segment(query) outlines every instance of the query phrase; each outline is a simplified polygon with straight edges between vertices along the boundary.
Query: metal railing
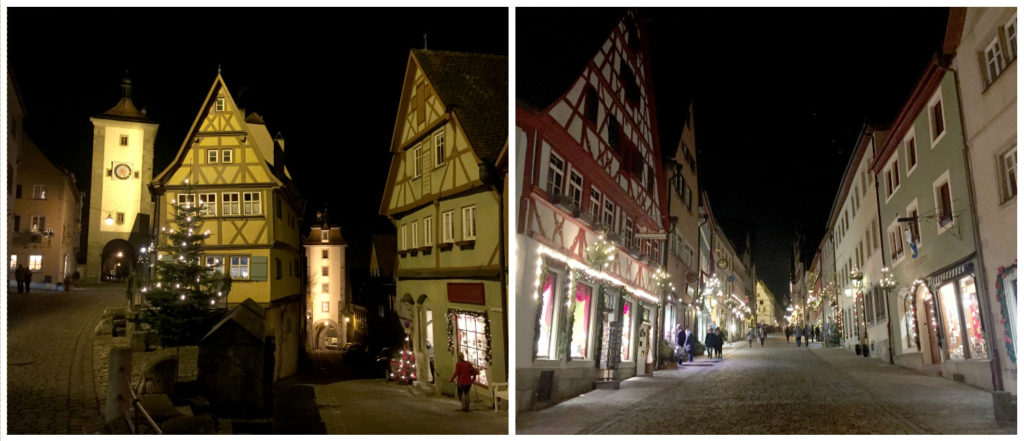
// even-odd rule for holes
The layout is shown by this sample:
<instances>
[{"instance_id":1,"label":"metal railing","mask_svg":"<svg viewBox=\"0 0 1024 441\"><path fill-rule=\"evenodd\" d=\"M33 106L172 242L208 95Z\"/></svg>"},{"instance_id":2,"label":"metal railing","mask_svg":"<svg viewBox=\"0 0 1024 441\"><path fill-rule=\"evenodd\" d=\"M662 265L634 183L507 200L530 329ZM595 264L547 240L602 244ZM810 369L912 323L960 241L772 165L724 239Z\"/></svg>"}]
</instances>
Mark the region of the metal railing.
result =
<instances>
[{"instance_id":1,"label":"metal railing","mask_svg":"<svg viewBox=\"0 0 1024 441\"><path fill-rule=\"evenodd\" d=\"M139 415L142 415L148 424L156 434L162 434L163 432L145 409L140 400L136 395L126 372L123 368L119 369L122 378L131 396L131 412L129 412L129 407L124 405L124 396L119 394L117 398L121 404L122 414L132 434L138 434Z\"/></svg>"}]
</instances>

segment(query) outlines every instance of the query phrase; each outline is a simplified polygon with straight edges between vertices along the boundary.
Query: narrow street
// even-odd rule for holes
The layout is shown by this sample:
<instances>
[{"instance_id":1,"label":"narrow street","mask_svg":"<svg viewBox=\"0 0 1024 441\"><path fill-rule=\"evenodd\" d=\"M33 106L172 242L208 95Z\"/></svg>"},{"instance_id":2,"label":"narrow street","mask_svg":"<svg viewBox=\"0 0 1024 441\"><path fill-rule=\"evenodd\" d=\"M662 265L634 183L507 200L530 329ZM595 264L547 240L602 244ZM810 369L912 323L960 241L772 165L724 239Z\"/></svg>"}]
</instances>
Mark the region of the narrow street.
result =
<instances>
[{"instance_id":1,"label":"narrow street","mask_svg":"<svg viewBox=\"0 0 1024 441\"><path fill-rule=\"evenodd\" d=\"M29 295L8 289L7 302L8 329L7 335L7 431L12 434L73 434L92 433L102 427L102 417L92 379L92 331L106 307L119 306L127 303L122 284L92 284L67 292L60 292L34 289Z\"/></svg>"},{"instance_id":2,"label":"narrow street","mask_svg":"<svg viewBox=\"0 0 1024 441\"><path fill-rule=\"evenodd\" d=\"M517 414L517 434L565 433L563 424L568 413L582 417L569 422L571 433L587 434L1011 434L1016 432L1016 426L999 427L994 421L991 394L969 386L858 356L842 349L820 347L820 343L798 348L779 334L770 336L764 347L738 342L725 351L725 360L712 362L703 357L694 358L694 365L670 371L658 371L654 377L635 378L624 382L620 391L595 391L544 410ZM601 409L583 414L571 410L594 406Z\"/></svg>"}]
</instances>

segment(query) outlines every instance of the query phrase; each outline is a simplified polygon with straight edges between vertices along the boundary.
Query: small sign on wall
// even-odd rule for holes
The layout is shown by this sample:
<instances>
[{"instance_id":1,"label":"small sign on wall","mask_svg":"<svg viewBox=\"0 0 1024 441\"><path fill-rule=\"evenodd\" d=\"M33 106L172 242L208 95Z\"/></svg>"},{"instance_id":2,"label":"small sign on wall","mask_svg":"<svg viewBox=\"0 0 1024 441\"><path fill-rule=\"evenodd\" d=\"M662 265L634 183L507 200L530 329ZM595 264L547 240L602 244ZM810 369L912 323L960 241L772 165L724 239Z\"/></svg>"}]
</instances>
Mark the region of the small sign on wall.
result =
<instances>
[{"instance_id":1,"label":"small sign on wall","mask_svg":"<svg viewBox=\"0 0 1024 441\"><path fill-rule=\"evenodd\" d=\"M484 287L483 283L447 283L448 301L454 303L459 303L485 305Z\"/></svg>"}]
</instances>

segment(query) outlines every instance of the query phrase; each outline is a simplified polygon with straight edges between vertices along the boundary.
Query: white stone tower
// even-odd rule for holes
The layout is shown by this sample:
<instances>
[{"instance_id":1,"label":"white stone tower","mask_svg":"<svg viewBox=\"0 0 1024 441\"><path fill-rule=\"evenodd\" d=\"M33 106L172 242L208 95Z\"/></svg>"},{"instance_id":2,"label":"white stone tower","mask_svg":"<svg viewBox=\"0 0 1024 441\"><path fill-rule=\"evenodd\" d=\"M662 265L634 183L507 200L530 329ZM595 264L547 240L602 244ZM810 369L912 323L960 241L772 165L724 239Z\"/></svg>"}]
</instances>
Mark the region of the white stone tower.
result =
<instances>
[{"instance_id":1,"label":"white stone tower","mask_svg":"<svg viewBox=\"0 0 1024 441\"><path fill-rule=\"evenodd\" d=\"M90 118L93 125L93 151L87 250L85 280L100 280L111 277L120 278L130 273L138 249L149 242L149 225L154 206L147 186L152 180L154 143L158 125L135 107L131 99L132 85L127 73L121 84L121 97L117 105L104 113Z\"/></svg>"},{"instance_id":2,"label":"white stone tower","mask_svg":"<svg viewBox=\"0 0 1024 441\"><path fill-rule=\"evenodd\" d=\"M315 350L333 348L343 348L348 341L349 330L356 324L346 295L346 251L347 245L338 226L329 224L325 211L318 215L318 225L314 225L304 243L307 261L308 284L307 301L307 350Z\"/></svg>"}]
</instances>

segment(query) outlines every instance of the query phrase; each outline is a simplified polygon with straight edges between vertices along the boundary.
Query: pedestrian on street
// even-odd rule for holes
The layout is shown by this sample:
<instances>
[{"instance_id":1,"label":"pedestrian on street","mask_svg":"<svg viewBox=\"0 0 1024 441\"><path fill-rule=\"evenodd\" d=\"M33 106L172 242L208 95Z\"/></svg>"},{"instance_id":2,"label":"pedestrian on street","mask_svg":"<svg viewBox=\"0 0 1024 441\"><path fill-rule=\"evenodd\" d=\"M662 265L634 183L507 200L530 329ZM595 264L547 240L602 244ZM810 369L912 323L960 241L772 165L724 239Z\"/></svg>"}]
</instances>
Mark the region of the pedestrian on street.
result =
<instances>
[{"instance_id":1,"label":"pedestrian on street","mask_svg":"<svg viewBox=\"0 0 1024 441\"><path fill-rule=\"evenodd\" d=\"M724 339L721 333L721 327L715 329L715 347L717 354L717 358L722 359L723 355L722 353L723 349Z\"/></svg>"},{"instance_id":2,"label":"pedestrian on street","mask_svg":"<svg viewBox=\"0 0 1024 441\"><path fill-rule=\"evenodd\" d=\"M809 347L809 343L810 343L813 336L813 330L809 325L805 325L805 326L803 330L804 340L804 345L805 347Z\"/></svg>"},{"instance_id":3,"label":"pedestrian on street","mask_svg":"<svg viewBox=\"0 0 1024 441\"><path fill-rule=\"evenodd\" d=\"M815 326L814 333L815 337L815 341L821 341L821 331L820 326Z\"/></svg>"},{"instance_id":4,"label":"pedestrian on street","mask_svg":"<svg viewBox=\"0 0 1024 441\"><path fill-rule=\"evenodd\" d=\"M435 383L434 353L432 344L430 340L425 340L429 366L431 376L430 379L430 383L433 384Z\"/></svg>"},{"instance_id":5,"label":"pedestrian on street","mask_svg":"<svg viewBox=\"0 0 1024 441\"><path fill-rule=\"evenodd\" d=\"M681 324L677 324L675 330L676 328L676 336L677 352L674 354L676 358L677 365L681 365L686 355L685 348L685 341L688 336L688 332L684 332L683 326ZM685 331L689 331L688 329Z\"/></svg>"},{"instance_id":6,"label":"pedestrian on street","mask_svg":"<svg viewBox=\"0 0 1024 441\"><path fill-rule=\"evenodd\" d=\"M707 334L706 333L704 344L708 354L708 358L714 358L715 340L715 336L713 326L709 326Z\"/></svg>"},{"instance_id":7,"label":"pedestrian on street","mask_svg":"<svg viewBox=\"0 0 1024 441\"><path fill-rule=\"evenodd\" d=\"M682 347L687 357L687 362L692 362L694 351L695 346L697 342L697 336L691 332L689 328L685 329L685 333Z\"/></svg>"},{"instance_id":8,"label":"pedestrian on street","mask_svg":"<svg viewBox=\"0 0 1024 441\"><path fill-rule=\"evenodd\" d=\"M790 337L792 336L792 328L789 326L787 326L784 331L786 337L787 343L790 341Z\"/></svg>"},{"instance_id":9,"label":"pedestrian on street","mask_svg":"<svg viewBox=\"0 0 1024 441\"><path fill-rule=\"evenodd\" d=\"M15 271L15 278L17 282L17 293L24 293L25 277L25 267L19 263Z\"/></svg>"},{"instance_id":10,"label":"pedestrian on street","mask_svg":"<svg viewBox=\"0 0 1024 441\"><path fill-rule=\"evenodd\" d=\"M801 347L801 341L803 332L801 327L797 326L798 327L795 327L793 332L797 347Z\"/></svg>"},{"instance_id":11,"label":"pedestrian on street","mask_svg":"<svg viewBox=\"0 0 1024 441\"><path fill-rule=\"evenodd\" d=\"M32 271L26 268L24 272L25 287L25 291L26 293L30 293L30 286L32 278Z\"/></svg>"},{"instance_id":12,"label":"pedestrian on street","mask_svg":"<svg viewBox=\"0 0 1024 441\"><path fill-rule=\"evenodd\" d=\"M459 352L457 356L457 362L452 376L449 380L449 382L457 379L457 389L458 397L462 405L462 410L469 413L470 399L470 390L479 372L472 364L465 360L464 354Z\"/></svg>"},{"instance_id":13,"label":"pedestrian on street","mask_svg":"<svg viewBox=\"0 0 1024 441\"><path fill-rule=\"evenodd\" d=\"M762 347L764 346L765 341L767 332L765 328L761 327L759 335L759 340Z\"/></svg>"},{"instance_id":14,"label":"pedestrian on street","mask_svg":"<svg viewBox=\"0 0 1024 441\"><path fill-rule=\"evenodd\" d=\"M748 329L747 337L748 343L748 347L752 347L752 343L754 339L754 330L753 329L749 330Z\"/></svg>"}]
</instances>

